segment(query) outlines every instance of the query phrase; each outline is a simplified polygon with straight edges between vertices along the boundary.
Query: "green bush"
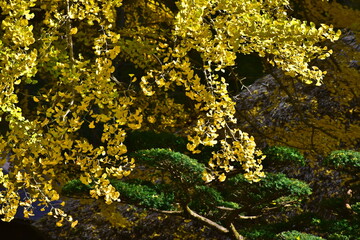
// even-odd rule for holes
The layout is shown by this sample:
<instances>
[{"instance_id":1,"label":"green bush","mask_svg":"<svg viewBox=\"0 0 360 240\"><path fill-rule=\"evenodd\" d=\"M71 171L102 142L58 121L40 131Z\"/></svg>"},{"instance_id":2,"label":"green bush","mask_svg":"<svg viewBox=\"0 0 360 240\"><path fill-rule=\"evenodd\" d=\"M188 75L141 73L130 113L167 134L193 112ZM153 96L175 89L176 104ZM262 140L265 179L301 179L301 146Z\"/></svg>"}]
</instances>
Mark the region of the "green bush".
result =
<instances>
[{"instance_id":1,"label":"green bush","mask_svg":"<svg viewBox=\"0 0 360 240\"><path fill-rule=\"evenodd\" d=\"M360 169L360 152L355 151L351 150L338 150L330 153L330 155L324 160L324 164L329 167L339 170L343 170L358 173Z\"/></svg>"},{"instance_id":2,"label":"green bush","mask_svg":"<svg viewBox=\"0 0 360 240\"><path fill-rule=\"evenodd\" d=\"M282 240L319 240L323 239L323 238L313 235L296 231L297 230L291 230L293 231L288 231L282 232L276 235L277 239Z\"/></svg>"},{"instance_id":3,"label":"green bush","mask_svg":"<svg viewBox=\"0 0 360 240\"><path fill-rule=\"evenodd\" d=\"M165 193L166 192L160 192L156 190L156 185L152 186L147 185L143 185L139 183L130 183L119 180L111 180L111 184L116 188L116 190L120 192L122 197L126 199L129 203L133 203L138 204L145 207L153 208L165 210L171 210L173 207L174 198L174 194L169 192Z\"/></svg>"},{"instance_id":4,"label":"green bush","mask_svg":"<svg viewBox=\"0 0 360 240\"><path fill-rule=\"evenodd\" d=\"M267 204L275 200L298 200L311 194L312 190L310 186L306 183L297 179L289 178L284 174L280 173L266 173L266 177L257 183L250 183L244 178L242 174L237 175L228 179L223 187L223 190L231 200L235 201L235 197L238 201L253 202L257 202L258 205L263 203ZM292 199L283 199L283 197L287 197ZM236 196L241 196L242 199L240 199Z\"/></svg>"},{"instance_id":5,"label":"green bush","mask_svg":"<svg viewBox=\"0 0 360 240\"><path fill-rule=\"evenodd\" d=\"M141 150L134 153L129 156L136 158L135 159L138 163L146 165L162 170L162 171L170 173L171 180L177 182L181 182L181 184L190 185L203 182L202 178L202 174L205 170L205 166L196 160L191 158L184 154L167 149L150 149L148 150Z\"/></svg>"},{"instance_id":6,"label":"green bush","mask_svg":"<svg viewBox=\"0 0 360 240\"><path fill-rule=\"evenodd\" d=\"M62 189L62 193L65 195L81 195L89 193L91 186L84 184L79 180L77 179L75 179L68 182L64 185Z\"/></svg>"},{"instance_id":7,"label":"green bush","mask_svg":"<svg viewBox=\"0 0 360 240\"><path fill-rule=\"evenodd\" d=\"M189 206L195 210L196 210L202 213L205 213L214 209L215 206L220 206L232 208L236 209L240 207L237 203L225 201L221 193L213 188L206 186L195 186L194 192L193 192L192 196L192 200Z\"/></svg>"},{"instance_id":8,"label":"green bush","mask_svg":"<svg viewBox=\"0 0 360 240\"><path fill-rule=\"evenodd\" d=\"M263 152L266 156L265 160L264 161L264 165L287 165L291 163L297 165L305 166L305 159L303 155L297 150L296 149L284 146L272 146L274 147L269 147L264 149Z\"/></svg>"},{"instance_id":9,"label":"green bush","mask_svg":"<svg viewBox=\"0 0 360 240\"><path fill-rule=\"evenodd\" d=\"M264 179L264 180L259 182L260 188L261 188L263 192L269 191L276 192L281 192L282 195L299 196L305 196L309 195L313 192L312 191L309 185L306 183L297 179L289 178L284 174L278 173L280 174L268 173Z\"/></svg>"}]
</instances>

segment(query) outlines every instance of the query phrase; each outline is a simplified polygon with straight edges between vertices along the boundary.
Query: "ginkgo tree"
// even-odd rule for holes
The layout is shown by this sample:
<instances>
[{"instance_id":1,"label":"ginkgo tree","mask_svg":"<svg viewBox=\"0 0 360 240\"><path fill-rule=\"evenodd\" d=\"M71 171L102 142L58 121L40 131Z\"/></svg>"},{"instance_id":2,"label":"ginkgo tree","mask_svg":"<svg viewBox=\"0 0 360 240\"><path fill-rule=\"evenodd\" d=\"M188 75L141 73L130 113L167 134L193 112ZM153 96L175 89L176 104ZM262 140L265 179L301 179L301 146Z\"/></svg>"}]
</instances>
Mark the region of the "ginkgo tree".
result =
<instances>
[{"instance_id":1,"label":"ginkgo tree","mask_svg":"<svg viewBox=\"0 0 360 240\"><path fill-rule=\"evenodd\" d=\"M61 226L64 220L70 221L74 227L77 222L59 208L51 205L52 201L59 200L59 188L71 178L79 178L83 184L92 184L91 197L96 198L103 197L108 205L121 197L108 178L121 178L130 174L135 165L134 160L126 157L127 148L124 143L126 132L138 129L175 132L187 136L189 143L187 147L194 154L201 151L201 146L219 146L210 159L208 168L202 173L204 181L225 180L226 174L236 168L242 168L248 181L259 181L264 175L261 164L263 157L261 151L257 150L255 140L236 125L235 102L229 93L227 77L239 54L255 53L286 74L307 84L320 85L325 73L312 64L312 60L327 58L333 52L319 43L327 40L334 41L341 35L329 25L304 22L289 16L289 0L252 1L218 0L179 0L172 6L167 1L145 0L129 1L111 0L69 0L63 1L49 0L9 1L1 0L0 81L0 115L1 119L0 152L10 165L9 174L0 173L0 183L3 187L0 193L0 213L5 221L12 220L19 206L24 206L24 216L32 215L32 204L36 201L52 209L50 213L59 219L57 225ZM129 71L123 67L130 63L134 71L124 75L120 71ZM20 199L18 192L26 188L27 194L25 199ZM100 139L95 143L92 137Z\"/></svg>"}]
</instances>

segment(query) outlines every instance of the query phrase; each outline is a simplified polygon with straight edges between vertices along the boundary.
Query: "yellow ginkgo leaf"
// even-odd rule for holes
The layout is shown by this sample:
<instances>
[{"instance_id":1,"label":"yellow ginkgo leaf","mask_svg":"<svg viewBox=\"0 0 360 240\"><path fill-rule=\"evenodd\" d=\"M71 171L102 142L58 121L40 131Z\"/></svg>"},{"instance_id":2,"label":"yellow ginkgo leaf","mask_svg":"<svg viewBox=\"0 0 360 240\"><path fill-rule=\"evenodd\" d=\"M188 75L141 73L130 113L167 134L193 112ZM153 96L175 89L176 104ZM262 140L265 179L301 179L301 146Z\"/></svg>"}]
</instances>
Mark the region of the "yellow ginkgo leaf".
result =
<instances>
[{"instance_id":1,"label":"yellow ginkgo leaf","mask_svg":"<svg viewBox=\"0 0 360 240\"><path fill-rule=\"evenodd\" d=\"M71 35L75 35L77 33L78 29L75 27L73 28L71 28L70 33Z\"/></svg>"},{"instance_id":2,"label":"yellow ginkgo leaf","mask_svg":"<svg viewBox=\"0 0 360 240\"><path fill-rule=\"evenodd\" d=\"M91 123L90 121L89 128L93 129L94 127L95 129L94 121L92 121Z\"/></svg>"},{"instance_id":3,"label":"yellow ginkgo leaf","mask_svg":"<svg viewBox=\"0 0 360 240\"><path fill-rule=\"evenodd\" d=\"M73 228L78 224L78 220L75 221L71 223L71 228Z\"/></svg>"},{"instance_id":4,"label":"yellow ginkgo leaf","mask_svg":"<svg viewBox=\"0 0 360 240\"><path fill-rule=\"evenodd\" d=\"M62 221L61 219L60 221L56 222L56 226L59 227L63 226Z\"/></svg>"},{"instance_id":5,"label":"yellow ginkgo leaf","mask_svg":"<svg viewBox=\"0 0 360 240\"><path fill-rule=\"evenodd\" d=\"M221 182L225 181L226 177L224 173L222 173L218 178L219 181Z\"/></svg>"}]
</instances>

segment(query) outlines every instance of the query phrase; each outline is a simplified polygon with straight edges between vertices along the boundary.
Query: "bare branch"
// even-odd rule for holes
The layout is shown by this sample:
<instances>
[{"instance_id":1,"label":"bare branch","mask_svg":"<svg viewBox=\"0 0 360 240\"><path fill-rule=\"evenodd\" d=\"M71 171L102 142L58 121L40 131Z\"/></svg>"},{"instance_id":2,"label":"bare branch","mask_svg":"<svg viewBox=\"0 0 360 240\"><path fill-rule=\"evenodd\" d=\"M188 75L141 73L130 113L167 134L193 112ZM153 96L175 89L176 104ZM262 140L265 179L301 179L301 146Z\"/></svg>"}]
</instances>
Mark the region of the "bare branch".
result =
<instances>
[{"instance_id":1,"label":"bare branch","mask_svg":"<svg viewBox=\"0 0 360 240\"><path fill-rule=\"evenodd\" d=\"M207 225L216 229L224 233L229 233L229 230L226 228L207 218L198 214L190 209L187 205L186 208L186 209L189 214L194 218L203 222Z\"/></svg>"},{"instance_id":2,"label":"bare branch","mask_svg":"<svg viewBox=\"0 0 360 240\"><path fill-rule=\"evenodd\" d=\"M184 211L180 210L177 211L173 210L175 211L163 210L152 208L150 208L150 210L156 212L166 214L175 215L179 215L184 213Z\"/></svg>"},{"instance_id":3,"label":"bare branch","mask_svg":"<svg viewBox=\"0 0 360 240\"><path fill-rule=\"evenodd\" d=\"M256 219L262 216L263 215L249 216L238 215L239 218L242 219Z\"/></svg>"},{"instance_id":4,"label":"bare branch","mask_svg":"<svg viewBox=\"0 0 360 240\"><path fill-rule=\"evenodd\" d=\"M237 209L222 206L217 206L215 207L221 210L232 211L236 210Z\"/></svg>"},{"instance_id":5,"label":"bare branch","mask_svg":"<svg viewBox=\"0 0 360 240\"><path fill-rule=\"evenodd\" d=\"M240 235L233 224L232 222L230 225L230 228L234 236L237 240L245 240L245 238L241 235Z\"/></svg>"}]
</instances>

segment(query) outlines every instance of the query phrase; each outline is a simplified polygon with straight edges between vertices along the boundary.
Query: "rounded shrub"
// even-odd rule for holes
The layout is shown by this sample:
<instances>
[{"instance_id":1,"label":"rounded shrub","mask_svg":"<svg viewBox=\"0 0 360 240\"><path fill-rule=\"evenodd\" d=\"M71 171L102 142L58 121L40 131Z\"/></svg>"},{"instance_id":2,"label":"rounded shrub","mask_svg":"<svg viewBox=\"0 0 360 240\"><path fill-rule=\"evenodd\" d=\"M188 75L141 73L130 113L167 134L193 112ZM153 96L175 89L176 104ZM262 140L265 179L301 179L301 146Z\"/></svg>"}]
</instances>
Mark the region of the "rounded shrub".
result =
<instances>
[{"instance_id":1,"label":"rounded shrub","mask_svg":"<svg viewBox=\"0 0 360 240\"><path fill-rule=\"evenodd\" d=\"M265 191L280 192L287 195L294 196L307 196L311 194L312 193L312 189L311 188L307 183L297 179L292 178L288 178L285 174L279 174L269 173L261 183L260 181L260 187L265 193Z\"/></svg>"},{"instance_id":2,"label":"rounded shrub","mask_svg":"<svg viewBox=\"0 0 360 240\"><path fill-rule=\"evenodd\" d=\"M292 178L288 178L285 174L279 173L267 173L265 178L263 178L260 182L256 183L250 183L246 180L242 174L237 175L228 179L226 183L227 184L222 187L221 191L224 192L224 196L234 201L240 201L241 203L245 202L256 202L259 207L262 204L269 204L270 202L277 203L286 202L284 201L298 202L312 194L312 189L307 183L297 179Z\"/></svg>"},{"instance_id":3,"label":"rounded shrub","mask_svg":"<svg viewBox=\"0 0 360 240\"><path fill-rule=\"evenodd\" d=\"M266 159L264 160L264 164L273 165L282 165L292 163L298 165L304 166L305 164L305 159L303 155L297 150L296 149L284 146L274 146L272 147L268 147L263 150L263 152L266 156Z\"/></svg>"},{"instance_id":4,"label":"rounded shrub","mask_svg":"<svg viewBox=\"0 0 360 240\"><path fill-rule=\"evenodd\" d=\"M297 230L291 230L293 231L288 231L282 232L276 235L277 239L282 240L320 240L325 239L314 235L309 234L296 231Z\"/></svg>"},{"instance_id":5,"label":"rounded shrub","mask_svg":"<svg viewBox=\"0 0 360 240\"><path fill-rule=\"evenodd\" d=\"M172 181L179 182L183 182L181 183L186 184L203 183L202 174L205 170L205 166L201 163L196 160L191 158L184 154L167 149L156 148L156 149L141 150L134 153L130 154L138 163L157 168L158 169L169 173Z\"/></svg>"},{"instance_id":6,"label":"rounded shrub","mask_svg":"<svg viewBox=\"0 0 360 240\"><path fill-rule=\"evenodd\" d=\"M329 167L339 170L344 170L354 172L359 172L360 168L360 152L355 151L351 150L338 150L330 153L330 155L324 160L324 164Z\"/></svg>"},{"instance_id":7,"label":"rounded shrub","mask_svg":"<svg viewBox=\"0 0 360 240\"><path fill-rule=\"evenodd\" d=\"M173 208L174 194L170 193L166 193L157 191L156 186L144 185L140 183L130 183L119 180L111 180L111 184L121 193L122 197L126 198L129 203L135 203L145 207L160 209L165 210L170 210Z\"/></svg>"}]
</instances>

